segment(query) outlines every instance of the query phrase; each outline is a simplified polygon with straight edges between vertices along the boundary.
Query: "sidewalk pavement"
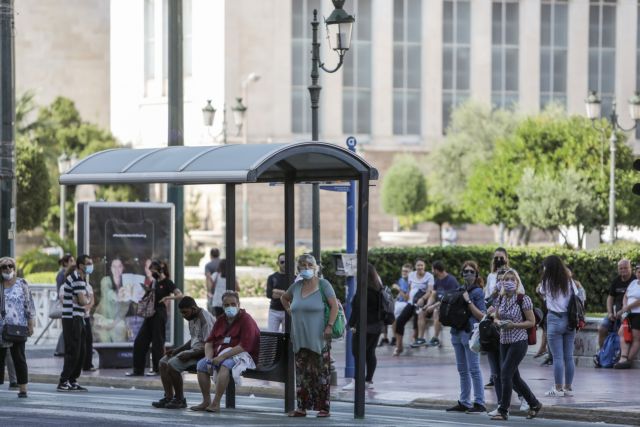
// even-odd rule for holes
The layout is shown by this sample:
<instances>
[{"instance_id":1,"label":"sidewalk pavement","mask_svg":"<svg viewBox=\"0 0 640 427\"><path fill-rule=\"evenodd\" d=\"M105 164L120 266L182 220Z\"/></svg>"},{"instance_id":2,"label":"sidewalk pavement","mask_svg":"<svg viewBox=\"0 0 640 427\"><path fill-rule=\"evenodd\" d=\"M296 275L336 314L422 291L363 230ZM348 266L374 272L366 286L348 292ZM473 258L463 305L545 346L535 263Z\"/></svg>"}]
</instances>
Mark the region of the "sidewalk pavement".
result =
<instances>
[{"instance_id":1,"label":"sidewalk pavement","mask_svg":"<svg viewBox=\"0 0 640 427\"><path fill-rule=\"evenodd\" d=\"M553 367L539 367L540 362L529 354L520 367L521 375L544 406L540 417L640 425L640 400L637 393L640 376L640 370L595 369L583 359L579 359L574 382L575 397L549 398L543 395L553 385ZM410 349L408 344L400 357L392 357L392 347L388 346L377 348L378 363L374 379L375 388L366 392L366 403L443 409L456 403L459 392L459 383L453 352L446 348L430 348ZM82 385L120 388L157 389L159 397L162 390L159 377L130 378L124 376L126 369L107 369L83 374L79 381ZM62 358L53 357L53 348L30 348L27 352L31 382L56 384L62 367ZM342 387L349 381L344 379L345 354L345 344L343 340L334 343L333 350L338 376L338 387L332 387L332 399L346 402L353 401L353 391L343 391ZM284 384L246 379L237 389L238 395L251 395L271 397L284 397ZM187 374L185 378L185 390L190 391L199 391L195 376ZM496 405L494 390L484 390L488 409L493 410ZM482 356L481 361L484 383L488 382L489 369L486 357ZM519 403L514 395L511 411L517 415Z\"/></svg>"}]
</instances>

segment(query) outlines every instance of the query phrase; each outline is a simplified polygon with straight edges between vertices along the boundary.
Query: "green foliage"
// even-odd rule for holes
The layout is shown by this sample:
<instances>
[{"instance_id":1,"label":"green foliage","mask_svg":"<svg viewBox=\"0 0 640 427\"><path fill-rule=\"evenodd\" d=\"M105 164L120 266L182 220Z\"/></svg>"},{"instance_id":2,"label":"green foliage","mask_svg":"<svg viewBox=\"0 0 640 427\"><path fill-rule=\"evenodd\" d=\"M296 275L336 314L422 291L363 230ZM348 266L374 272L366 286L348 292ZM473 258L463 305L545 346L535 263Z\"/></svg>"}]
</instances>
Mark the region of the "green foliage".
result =
<instances>
[{"instance_id":1,"label":"green foliage","mask_svg":"<svg viewBox=\"0 0 640 427\"><path fill-rule=\"evenodd\" d=\"M25 276L25 278L29 284L55 284L56 282L57 271L48 271L44 272L31 273Z\"/></svg>"},{"instance_id":2,"label":"green foliage","mask_svg":"<svg viewBox=\"0 0 640 427\"><path fill-rule=\"evenodd\" d=\"M185 254L185 258L184 262L186 266L198 266L199 264L200 259L203 257L203 253L200 251L186 251Z\"/></svg>"},{"instance_id":3,"label":"green foliage","mask_svg":"<svg viewBox=\"0 0 640 427\"><path fill-rule=\"evenodd\" d=\"M399 217L401 225L403 229L410 229L415 223L411 216L421 212L427 206L427 193L425 177L415 160L407 157L400 157L395 159L393 164L387 172L384 177L382 185L382 204L385 212Z\"/></svg>"},{"instance_id":4,"label":"green foliage","mask_svg":"<svg viewBox=\"0 0 640 427\"><path fill-rule=\"evenodd\" d=\"M24 137L19 137L16 142L16 151L17 207L17 230L20 231L30 230L38 226L46 217L50 196L50 181L44 154L40 148L30 144L28 140Z\"/></svg>"},{"instance_id":5,"label":"green foliage","mask_svg":"<svg viewBox=\"0 0 640 427\"><path fill-rule=\"evenodd\" d=\"M575 226L578 231L578 247L582 247L583 236L597 226L597 219L594 214L597 208L597 202L592 198L584 177L579 173L570 169L560 170L556 179L546 174L535 175L533 169L526 168L516 191L519 200L518 213L524 226L535 227L548 231L558 231L567 241L567 237L561 227Z\"/></svg>"},{"instance_id":6,"label":"green foliage","mask_svg":"<svg viewBox=\"0 0 640 427\"><path fill-rule=\"evenodd\" d=\"M534 248L508 248L511 266L517 270L525 286L527 294L532 296L540 278L540 267L544 258L552 254L559 255L572 270L574 277L582 283L587 293L587 306L589 311L596 312L606 311L606 299L610 283L617 273L617 262L624 257L630 259L634 264L640 260L640 244L623 248L609 247L592 251L576 251L556 247ZM459 270L465 260L474 260L479 263L482 275L485 279L489 272L490 264L495 246L451 246L445 247L433 246L431 247L399 248L381 248L371 249L369 253L369 261L374 264L384 283L390 285L400 277L400 270L404 263L414 263L416 259L423 259L429 264L437 259L443 261L448 271L460 281ZM339 296L344 295L344 278L336 276L331 263L325 263L324 275L334 286ZM540 306L542 302L535 296L536 305ZM323 256L323 262L329 254L327 251Z\"/></svg>"},{"instance_id":7,"label":"green foliage","mask_svg":"<svg viewBox=\"0 0 640 427\"><path fill-rule=\"evenodd\" d=\"M17 260L18 268L22 270L23 275L27 276L33 273L44 272L57 271L58 265L58 257L54 255L48 255L42 252L38 249L33 249L22 254Z\"/></svg>"},{"instance_id":8,"label":"green foliage","mask_svg":"<svg viewBox=\"0 0 640 427\"><path fill-rule=\"evenodd\" d=\"M265 286L266 278L254 277L250 275L241 275L237 278L240 289L239 293L241 297L258 297L265 296L266 292ZM194 298L199 298L206 299L207 294L205 281L201 278L196 280L185 280L185 294L193 297Z\"/></svg>"},{"instance_id":9,"label":"green foliage","mask_svg":"<svg viewBox=\"0 0 640 427\"><path fill-rule=\"evenodd\" d=\"M274 271L278 268L277 263L277 255L285 251L283 249L275 248L259 248L244 248L236 250L236 264L240 266L269 267L274 269Z\"/></svg>"}]
</instances>

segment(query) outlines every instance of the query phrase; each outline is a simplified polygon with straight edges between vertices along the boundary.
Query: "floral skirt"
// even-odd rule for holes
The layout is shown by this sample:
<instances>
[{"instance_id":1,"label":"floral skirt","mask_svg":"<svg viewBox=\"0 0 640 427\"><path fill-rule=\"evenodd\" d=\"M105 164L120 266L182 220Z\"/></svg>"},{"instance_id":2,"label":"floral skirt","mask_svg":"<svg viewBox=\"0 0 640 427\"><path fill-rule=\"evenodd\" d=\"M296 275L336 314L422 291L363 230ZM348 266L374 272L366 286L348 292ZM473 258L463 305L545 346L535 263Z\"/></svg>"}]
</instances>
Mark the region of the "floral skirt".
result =
<instances>
[{"instance_id":1,"label":"floral skirt","mask_svg":"<svg viewBox=\"0 0 640 427\"><path fill-rule=\"evenodd\" d=\"M318 411L322 410L329 411L330 407L330 384L331 380L330 363L330 341L323 349L321 355L305 348L300 349L295 355L297 404L298 409L303 410L314 410Z\"/></svg>"}]
</instances>

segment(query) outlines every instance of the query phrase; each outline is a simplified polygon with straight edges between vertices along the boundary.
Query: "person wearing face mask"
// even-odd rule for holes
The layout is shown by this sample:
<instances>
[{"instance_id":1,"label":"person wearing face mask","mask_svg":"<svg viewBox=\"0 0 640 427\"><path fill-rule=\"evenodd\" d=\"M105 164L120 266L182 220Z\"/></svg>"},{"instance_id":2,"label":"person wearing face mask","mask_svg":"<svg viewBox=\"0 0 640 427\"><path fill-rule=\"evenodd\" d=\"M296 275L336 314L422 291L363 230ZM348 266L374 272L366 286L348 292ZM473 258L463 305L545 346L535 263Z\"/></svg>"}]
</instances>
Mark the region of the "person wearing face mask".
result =
<instances>
[{"instance_id":1,"label":"person wearing face mask","mask_svg":"<svg viewBox=\"0 0 640 427\"><path fill-rule=\"evenodd\" d=\"M164 397L152 403L153 408L177 409L186 408L187 404L183 391L183 385L182 372L196 370L197 363L205 354L204 348L206 340L210 334L215 322L213 315L206 310L200 308L192 297L184 296L179 302L178 307L183 318L188 321L189 335L191 339L182 345L172 350L167 350L159 363L160 376L164 390Z\"/></svg>"},{"instance_id":2,"label":"person wearing face mask","mask_svg":"<svg viewBox=\"0 0 640 427\"><path fill-rule=\"evenodd\" d=\"M460 287L465 290L463 297L471 313L467 329L458 329L451 326L451 343L454 349L460 382L460 396L456 405L447 409L447 412L456 412L479 413L486 412L482 375L479 363L479 354L471 351L469 345L469 341L475 324L484 317L486 310L483 289L483 281L479 274L479 269L475 261L465 261L462 267L462 275L465 283ZM471 390L472 384L474 395L473 403L471 399Z\"/></svg>"},{"instance_id":3,"label":"person wearing face mask","mask_svg":"<svg viewBox=\"0 0 640 427\"><path fill-rule=\"evenodd\" d=\"M197 362L197 372L198 382L203 399L201 403L189 409L196 411L219 412L221 399L232 377L235 383L239 385L241 380L240 376L246 369L255 369L259 359L260 341L260 331L254 319L245 310L240 308L238 292L227 290L222 297L223 303L224 316L217 319L207 339L204 348L205 357ZM211 375L215 384L215 395L211 401Z\"/></svg>"},{"instance_id":4,"label":"person wearing face mask","mask_svg":"<svg viewBox=\"0 0 640 427\"><path fill-rule=\"evenodd\" d=\"M65 349L64 363L57 388L58 392L83 392L88 390L77 383L85 360L86 344L85 306L89 303L87 288L88 276L93 273L93 262L90 256L85 254L78 257L75 264L67 270L67 278L61 289L63 302L62 321Z\"/></svg>"},{"instance_id":5,"label":"person wearing face mask","mask_svg":"<svg viewBox=\"0 0 640 427\"><path fill-rule=\"evenodd\" d=\"M291 315L291 335L295 357L297 402L297 409L288 413L288 417L305 417L309 409L318 411L317 417L328 417L330 413L330 386L331 380L330 367L331 359L330 355L332 330L339 311L338 302L332 286L328 281L317 276L319 268L314 257L308 253L298 257L297 266L301 279L296 281L281 297L281 301L285 310ZM325 320L325 306L329 307L329 317Z\"/></svg>"},{"instance_id":6,"label":"person wearing face mask","mask_svg":"<svg viewBox=\"0 0 640 427\"><path fill-rule=\"evenodd\" d=\"M152 348L152 369L148 375L157 375L159 370L159 362L164 352L166 321L167 323L167 305L168 301L182 298L182 293L170 279L170 275L168 266L165 262L157 260L153 260L149 267L150 272L153 279L149 287L148 292L154 292L155 311L152 316L145 318L135 339L133 350L133 371L125 374L127 376L144 376L145 359L150 343Z\"/></svg>"},{"instance_id":7,"label":"person wearing face mask","mask_svg":"<svg viewBox=\"0 0 640 427\"><path fill-rule=\"evenodd\" d=\"M226 283L226 268L227 266L226 259L221 259L218 265L218 269L211 277L211 287L209 291L212 295L211 302L212 313L216 318L224 315L224 312L222 300L222 296L226 291L227 288ZM239 284L236 279L234 290L239 291Z\"/></svg>"},{"instance_id":8,"label":"person wearing face mask","mask_svg":"<svg viewBox=\"0 0 640 427\"><path fill-rule=\"evenodd\" d=\"M0 316L0 332L5 324L23 326L28 327L28 335L32 336L35 323L35 305L27 283L23 278L16 277L16 264L14 258L4 257L0 259L0 266L2 289L0 308L2 312ZM0 333L0 385L4 382L5 358L8 351L15 366L17 383L19 390L18 397L27 398L28 370L25 349L25 342L19 342L3 341Z\"/></svg>"},{"instance_id":9,"label":"person wearing face mask","mask_svg":"<svg viewBox=\"0 0 640 427\"><path fill-rule=\"evenodd\" d=\"M535 323L532 300L525 295L518 301L518 288L520 284L519 275L513 270L507 270L499 282L500 294L494 304L495 309L494 318L500 330L500 356L499 381L496 381L496 388L500 386L499 404L497 411L493 412L492 420L508 420L509 410L512 393L514 389L521 393L529 407L526 419L531 419L536 417L542 406L525 382L520 376L518 366L524 358L528 349L528 338L527 329L533 327Z\"/></svg>"}]
</instances>

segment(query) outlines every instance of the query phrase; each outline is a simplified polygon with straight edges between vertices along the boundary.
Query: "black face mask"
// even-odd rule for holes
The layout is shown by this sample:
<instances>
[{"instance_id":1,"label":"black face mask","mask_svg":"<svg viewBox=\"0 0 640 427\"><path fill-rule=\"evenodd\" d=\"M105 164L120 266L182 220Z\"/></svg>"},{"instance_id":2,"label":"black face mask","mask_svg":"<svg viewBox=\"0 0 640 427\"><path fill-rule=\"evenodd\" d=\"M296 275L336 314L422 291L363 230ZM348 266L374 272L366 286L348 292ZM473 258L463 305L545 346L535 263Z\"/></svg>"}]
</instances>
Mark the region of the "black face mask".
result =
<instances>
[{"instance_id":1,"label":"black face mask","mask_svg":"<svg viewBox=\"0 0 640 427\"><path fill-rule=\"evenodd\" d=\"M188 321L194 320L197 316L197 313L193 313L189 316L188 316L184 318Z\"/></svg>"},{"instance_id":2,"label":"black face mask","mask_svg":"<svg viewBox=\"0 0 640 427\"><path fill-rule=\"evenodd\" d=\"M152 277L157 280L160 278L160 274L157 272L152 272Z\"/></svg>"},{"instance_id":3,"label":"black face mask","mask_svg":"<svg viewBox=\"0 0 640 427\"><path fill-rule=\"evenodd\" d=\"M494 266L497 268L499 268L505 265L506 265L506 261L504 257L494 257Z\"/></svg>"}]
</instances>

